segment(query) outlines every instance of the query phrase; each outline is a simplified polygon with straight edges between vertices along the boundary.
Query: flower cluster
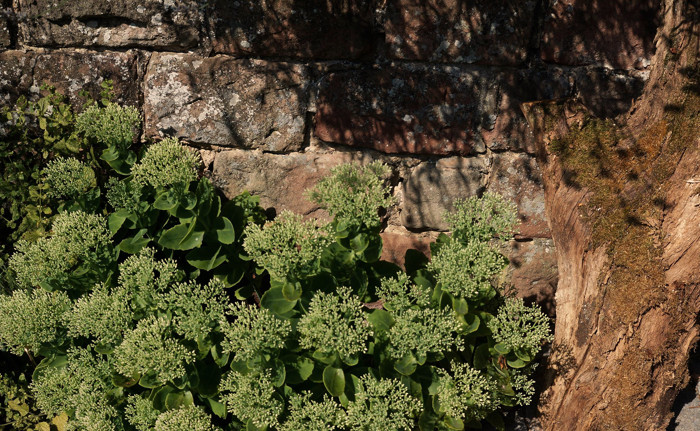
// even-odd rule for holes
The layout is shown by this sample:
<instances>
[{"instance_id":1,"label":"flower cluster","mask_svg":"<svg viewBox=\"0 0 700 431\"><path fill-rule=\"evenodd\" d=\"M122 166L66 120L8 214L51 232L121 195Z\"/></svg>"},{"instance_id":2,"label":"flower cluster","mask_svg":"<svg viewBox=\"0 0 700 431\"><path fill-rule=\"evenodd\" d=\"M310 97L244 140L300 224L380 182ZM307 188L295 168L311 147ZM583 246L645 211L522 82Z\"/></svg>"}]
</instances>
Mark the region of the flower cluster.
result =
<instances>
[{"instance_id":1,"label":"flower cluster","mask_svg":"<svg viewBox=\"0 0 700 431\"><path fill-rule=\"evenodd\" d=\"M226 376L221 385L223 397L225 399L228 411L244 421L251 420L254 425L260 428L266 427L275 427L278 423L278 418L283 411L284 405L273 387L269 373L265 372L261 374L242 374L232 370Z\"/></svg>"},{"instance_id":2,"label":"flower cluster","mask_svg":"<svg viewBox=\"0 0 700 431\"><path fill-rule=\"evenodd\" d=\"M156 189L174 186L183 187L197 179L197 173L200 162L199 157L192 151L182 146L177 139L169 138L152 145L148 148L142 159L132 169L133 181L137 184L144 186L151 186Z\"/></svg>"},{"instance_id":3,"label":"flower cluster","mask_svg":"<svg viewBox=\"0 0 700 431\"><path fill-rule=\"evenodd\" d=\"M141 123L141 117L137 109L133 107L122 107L113 103L111 103L104 107L100 107L94 104L85 109L76 120L76 130L84 134L85 137L92 139L107 146L112 146L121 150L129 147L133 141L137 130Z\"/></svg>"},{"instance_id":4,"label":"flower cluster","mask_svg":"<svg viewBox=\"0 0 700 431\"><path fill-rule=\"evenodd\" d=\"M311 300L307 313L299 320L297 328L300 334L299 343L304 348L312 348L329 354L338 353L341 358L351 356L361 352L365 352L367 348L367 341L373 333L371 327L362 310L362 304L358 297L352 294L350 288L339 287L336 294L329 294L321 292L316 293Z\"/></svg>"},{"instance_id":5,"label":"flower cluster","mask_svg":"<svg viewBox=\"0 0 700 431\"><path fill-rule=\"evenodd\" d=\"M493 288L491 282L494 277L507 266L507 259L487 243L475 241L470 242L465 245L457 241L450 241L439 249L428 265L428 269L434 273L443 290L455 296L469 300L475 300L485 295Z\"/></svg>"},{"instance_id":6,"label":"flower cluster","mask_svg":"<svg viewBox=\"0 0 700 431\"><path fill-rule=\"evenodd\" d=\"M383 177L389 173L389 168L380 162L374 162L363 167L347 164L338 166L331 170L331 175L321 180L309 193L311 199L330 212L338 222L344 224L350 231L357 230L363 225L371 229L379 228L381 223L378 213L379 208L387 208L394 202L388 193L388 188L383 186Z\"/></svg>"},{"instance_id":7,"label":"flower cluster","mask_svg":"<svg viewBox=\"0 0 700 431\"><path fill-rule=\"evenodd\" d=\"M424 307L428 307L430 300L429 292L416 285L411 283L406 273L401 273L395 278L385 278L381 280L381 284L377 289L377 296L384 301L384 308L391 311L403 311L415 306Z\"/></svg>"},{"instance_id":8,"label":"flower cluster","mask_svg":"<svg viewBox=\"0 0 700 431\"><path fill-rule=\"evenodd\" d=\"M185 373L185 365L192 362L195 358L195 354L177 341L172 335L172 328L171 321L164 317L157 318L153 316L140 321L134 330L126 333L123 342L114 350L115 369L125 376L151 374L158 382L167 382L183 377Z\"/></svg>"},{"instance_id":9,"label":"flower cluster","mask_svg":"<svg viewBox=\"0 0 700 431\"><path fill-rule=\"evenodd\" d=\"M76 198L88 190L96 186L96 179L94 171L87 165L74 158L58 158L49 162L46 168L41 171L45 182L49 187L47 194L52 197L59 198Z\"/></svg>"},{"instance_id":10,"label":"flower cluster","mask_svg":"<svg viewBox=\"0 0 700 431\"><path fill-rule=\"evenodd\" d=\"M256 224L251 224L246 228L244 246L247 253L259 264L268 271L271 277L280 280L287 278L294 278L298 279L315 274L318 270L322 251L330 244L330 239L312 221L304 222L301 216L284 210L275 221L268 223L262 228Z\"/></svg>"},{"instance_id":11,"label":"flower cluster","mask_svg":"<svg viewBox=\"0 0 700 431\"><path fill-rule=\"evenodd\" d=\"M41 238L34 242L21 241L17 243L17 251L11 258L9 263L11 268L15 273L18 284L23 287L29 287L38 286L50 279L61 280L68 278L70 269L80 264L97 265L111 257L112 251L110 236L105 218L99 215L91 214L80 211L61 213L55 219L52 227L53 235L47 238Z\"/></svg>"},{"instance_id":12,"label":"flower cluster","mask_svg":"<svg viewBox=\"0 0 700 431\"><path fill-rule=\"evenodd\" d=\"M75 304L72 309L66 316L66 326L71 337L92 337L98 345L113 346L121 342L124 332L131 328L134 319L128 303L129 299L124 289L118 289L111 293L104 284L98 284L90 295L83 296Z\"/></svg>"},{"instance_id":13,"label":"flower cluster","mask_svg":"<svg viewBox=\"0 0 700 431\"><path fill-rule=\"evenodd\" d=\"M118 180L114 178L110 178L106 187L106 200L115 210L125 209L132 211L137 211L142 204L141 198L142 190L138 185L131 181L125 180Z\"/></svg>"},{"instance_id":14,"label":"flower cluster","mask_svg":"<svg viewBox=\"0 0 700 431\"><path fill-rule=\"evenodd\" d=\"M155 424L154 431L213 431L220 429L212 425L210 416L201 408L193 405L179 407L178 409L168 410L159 415Z\"/></svg>"},{"instance_id":15,"label":"flower cluster","mask_svg":"<svg viewBox=\"0 0 700 431\"><path fill-rule=\"evenodd\" d=\"M389 344L388 349L390 354L394 359L399 360L407 355L411 354L418 358L425 358L428 353L439 353L455 348L463 350L463 340L458 334L460 324L455 318L452 312L445 310L426 309L410 309L394 314L395 323L389 331Z\"/></svg>"},{"instance_id":16,"label":"flower cluster","mask_svg":"<svg viewBox=\"0 0 700 431\"><path fill-rule=\"evenodd\" d=\"M119 285L131 299L133 309L136 315L141 317L148 314L157 305L161 293L165 292L171 285L180 281L183 275L177 268L176 262L169 259L155 261L155 250L151 248L144 248L138 254L131 256L119 265Z\"/></svg>"},{"instance_id":17,"label":"flower cluster","mask_svg":"<svg viewBox=\"0 0 700 431\"><path fill-rule=\"evenodd\" d=\"M127 405L125 409L125 414L128 422L138 431L151 431L159 417L160 412L153 407L153 402L147 398L137 395L130 395L127 400Z\"/></svg>"},{"instance_id":18,"label":"flower cluster","mask_svg":"<svg viewBox=\"0 0 700 431\"><path fill-rule=\"evenodd\" d=\"M224 352L234 353L235 361L248 361L260 353L274 351L283 348L286 339L291 332L291 322L275 317L268 309L249 306L242 303L237 303L230 306L228 314L236 319L232 323L223 319L220 325L225 338L222 344Z\"/></svg>"},{"instance_id":19,"label":"flower cluster","mask_svg":"<svg viewBox=\"0 0 700 431\"><path fill-rule=\"evenodd\" d=\"M162 308L173 312L175 331L186 339L196 341L204 338L218 325L224 314L228 300L224 291L224 283L214 278L206 286L201 286L195 282L179 283L173 285L169 291L161 297L164 303Z\"/></svg>"},{"instance_id":20,"label":"flower cluster","mask_svg":"<svg viewBox=\"0 0 700 431\"><path fill-rule=\"evenodd\" d=\"M306 392L302 394L292 394L289 400L287 420L277 428L281 431L331 431L340 429L338 425L344 422L344 412L338 403L324 395L323 401L319 402L311 400L311 392Z\"/></svg>"},{"instance_id":21,"label":"flower cluster","mask_svg":"<svg viewBox=\"0 0 700 431\"><path fill-rule=\"evenodd\" d=\"M438 370L440 377L436 392L437 401L439 406L438 411L450 417L469 420L480 420L499 407L500 404L496 396L498 385L496 381L465 363L458 363L452 360L451 365L452 375L442 369Z\"/></svg>"},{"instance_id":22,"label":"flower cluster","mask_svg":"<svg viewBox=\"0 0 700 431\"><path fill-rule=\"evenodd\" d=\"M454 202L454 211L445 215L445 219L450 225L453 232L452 237L464 243L473 241L486 242L495 237L507 239L518 222L515 204L506 200L499 195L487 192L480 198L474 197L464 200L458 200Z\"/></svg>"},{"instance_id":23,"label":"flower cluster","mask_svg":"<svg viewBox=\"0 0 700 431\"><path fill-rule=\"evenodd\" d=\"M552 341L552 337L549 325L549 319L538 306L527 307L521 298L508 298L498 310L497 316L489 321L488 326L491 331L496 342L501 343L513 351L520 351L532 358L538 353L544 343Z\"/></svg>"},{"instance_id":24,"label":"flower cluster","mask_svg":"<svg viewBox=\"0 0 700 431\"><path fill-rule=\"evenodd\" d=\"M420 400L410 395L407 388L400 381L393 379L376 379L366 373L359 380L359 387L356 388L355 399L348 404L347 408L346 425L350 430L361 431L371 431L398 430L410 431L415 429L416 420L422 409L422 404Z\"/></svg>"},{"instance_id":25,"label":"flower cluster","mask_svg":"<svg viewBox=\"0 0 700 431\"><path fill-rule=\"evenodd\" d=\"M14 291L11 296L0 295L0 346L4 346L11 352L18 355L24 354L24 348L36 353L43 344L56 342L61 336L63 316L70 309L71 301L64 292L47 292L42 289L34 289L30 291L20 290Z\"/></svg>"}]
</instances>

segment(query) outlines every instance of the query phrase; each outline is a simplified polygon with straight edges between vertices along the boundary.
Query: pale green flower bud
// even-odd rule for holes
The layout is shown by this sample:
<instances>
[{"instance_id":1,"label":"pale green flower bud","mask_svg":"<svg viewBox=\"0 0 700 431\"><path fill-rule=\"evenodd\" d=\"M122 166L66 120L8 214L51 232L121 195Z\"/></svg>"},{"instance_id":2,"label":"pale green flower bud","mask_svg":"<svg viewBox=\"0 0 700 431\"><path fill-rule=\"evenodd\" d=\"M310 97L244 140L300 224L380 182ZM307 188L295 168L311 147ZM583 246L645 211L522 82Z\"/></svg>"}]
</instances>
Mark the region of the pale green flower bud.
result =
<instances>
[{"instance_id":1,"label":"pale green flower bud","mask_svg":"<svg viewBox=\"0 0 700 431\"><path fill-rule=\"evenodd\" d=\"M126 376L152 374L155 380L163 383L183 377L186 371L185 365L194 361L195 354L177 341L173 336L173 331L170 320L164 317L157 318L152 316L139 322L135 329L125 334L122 344L117 347L113 354L117 371Z\"/></svg>"},{"instance_id":2,"label":"pale green flower bud","mask_svg":"<svg viewBox=\"0 0 700 431\"><path fill-rule=\"evenodd\" d=\"M173 186L183 187L197 179L197 174L200 164L200 160L197 154L181 145L176 138L168 138L150 146L139 163L132 168L133 181L143 186L149 185L155 188L167 188Z\"/></svg>"},{"instance_id":3,"label":"pale green flower bud","mask_svg":"<svg viewBox=\"0 0 700 431\"><path fill-rule=\"evenodd\" d=\"M538 353L544 343L552 341L550 326L550 320L535 303L532 307L526 306L521 298L507 298L504 304L499 307L497 315L489 321L488 326L492 332L495 342L503 344L512 351L519 350L532 358Z\"/></svg>"},{"instance_id":4,"label":"pale green flower bud","mask_svg":"<svg viewBox=\"0 0 700 431\"><path fill-rule=\"evenodd\" d=\"M47 292L42 289L34 289L30 292L22 290L14 291L11 296L0 295L0 346L4 346L11 352L17 355L23 355L25 348L32 352L37 352L42 345L56 342L63 336L63 316L70 309L72 302L64 292Z\"/></svg>"},{"instance_id":5,"label":"pale green flower bud","mask_svg":"<svg viewBox=\"0 0 700 431\"><path fill-rule=\"evenodd\" d=\"M257 354L273 352L283 348L286 339L291 332L291 323L286 320L279 319L268 310L247 305L243 303L237 303L230 306L228 314L236 319L230 323L223 318L221 322L221 328L225 336L222 346L224 352L233 353L235 361L247 361L253 359Z\"/></svg>"},{"instance_id":6,"label":"pale green flower bud","mask_svg":"<svg viewBox=\"0 0 700 431\"><path fill-rule=\"evenodd\" d=\"M415 429L417 419L422 410L422 404L420 400L410 395L408 389L399 380L391 379L381 379L377 380L366 374L361 377L359 386L356 390L354 401L350 401L347 407L346 426L353 431L374 431L399 430L411 431Z\"/></svg>"},{"instance_id":7,"label":"pale green flower bud","mask_svg":"<svg viewBox=\"0 0 700 431\"><path fill-rule=\"evenodd\" d=\"M288 211L283 211L275 221L268 223L262 228L256 224L249 224L245 231L244 247L247 253L260 265L268 271L271 277L280 280L288 278L294 278L298 279L314 275L318 272L320 259L323 251L331 242L324 232L319 230L314 221L303 222L302 216L294 214Z\"/></svg>"},{"instance_id":8,"label":"pale green flower bud","mask_svg":"<svg viewBox=\"0 0 700 431\"><path fill-rule=\"evenodd\" d=\"M76 130L82 133L87 137L107 146L113 146L120 150L128 148L133 142L137 130L141 123L141 117L137 109L133 107L122 107L113 103L111 103L102 108L94 104L85 109L76 119Z\"/></svg>"},{"instance_id":9,"label":"pale green flower bud","mask_svg":"<svg viewBox=\"0 0 700 431\"><path fill-rule=\"evenodd\" d=\"M312 189L308 193L311 199L325 209L339 221L347 226L349 230L357 230L363 225L371 229L380 228L381 222L378 213L379 208L387 208L392 205L394 201L389 195L389 188L383 185L383 177L389 173L389 167L377 161L365 166L346 164L332 168L330 176L323 179Z\"/></svg>"},{"instance_id":10,"label":"pale green flower bud","mask_svg":"<svg viewBox=\"0 0 700 431\"><path fill-rule=\"evenodd\" d=\"M299 343L304 348L316 349L328 354L337 353L341 358L352 356L356 354L366 352L368 339L374 334L362 308L362 303L359 298L351 293L351 289L346 287L340 287L334 295L321 292L316 293L311 300L307 313L299 320L297 328L300 334Z\"/></svg>"},{"instance_id":11,"label":"pale green flower bud","mask_svg":"<svg viewBox=\"0 0 700 431\"><path fill-rule=\"evenodd\" d=\"M130 395L127 400L127 405L125 409L125 414L128 422L138 431L152 431L161 412L160 412L153 407L153 402L147 398L137 395Z\"/></svg>"},{"instance_id":12,"label":"pale green flower bud","mask_svg":"<svg viewBox=\"0 0 700 431\"><path fill-rule=\"evenodd\" d=\"M340 405L325 394L322 402L311 401L311 392L306 392L300 395L295 393L290 396L288 409L289 413L285 422L277 428L281 431L331 431L340 429L341 424L345 422L344 418L345 414Z\"/></svg>"},{"instance_id":13,"label":"pale green flower bud","mask_svg":"<svg viewBox=\"0 0 700 431\"><path fill-rule=\"evenodd\" d=\"M154 431L211 431L220 430L220 428L212 426L211 417L200 407L189 405L161 413L156 421Z\"/></svg>"},{"instance_id":14,"label":"pale green flower bud","mask_svg":"<svg viewBox=\"0 0 700 431\"><path fill-rule=\"evenodd\" d=\"M206 286L201 286L195 282L179 283L172 286L170 291L163 295L164 309L170 310L174 316L175 331L184 338L195 341L205 338L211 331L215 329L223 318L228 301L224 289L224 283L214 278Z\"/></svg>"},{"instance_id":15,"label":"pale green flower bud","mask_svg":"<svg viewBox=\"0 0 700 431\"><path fill-rule=\"evenodd\" d=\"M124 332L130 330L133 324L133 315L128 304L129 298L124 289L118 289L110 293L108 288L102 284L98 284L90 295L83 296L75 304L70 312L66 314L66 324L70 336L76 338L81 336L94 338L96 343L102 345L116 345L121 342Z\"/></svg>"},{"instance_id":16,"label":"pale green flower bud","mask_svg":"<svg viewBox=\"0 0 700 431\"><path fill-rule=\"evenodd\" d=\"M440 377L438 386L436 390L436 395L439 407L439 412L451 417L469 421L473 420L478 421L484 419L490 412L494 411L499 407L500 403L496 395L498 388L498 383L487 375L473 368L468 364L451 361L452 375L443 369L437 369Z\"/></svg>"},{"instance_id":17,"label":"pale green flower bud","mask_svg":"<svg viewBox=\"0 0 700 431\"><path fill-rule=\"evenodd\" d=\"M275 389L272 384L270 375L267 371L260 374L243 374L233 371L227 374L221 385L223 397L225 399L228 411L245 423L250 419L256 427L275 427L278 423L278 418L284 410L284 404L276 393Z\"/></svg>"},{"instance_id":18,"label":"pale green flower bud","mask_svg":"<svg viewBox=\"0 0 700 431\"><path fill-rule=\"evenodd\" d=\"M46 183L49 187L47 194L52 197L57 198L76 198L90 189L96 186L96 180L94 171L87 165L74 158L58 158L49 162L46 168L42 169L42 174Z\"/></svg>"},{"instance_id":19,"label":"pale green flower bud","mask_svg":"<svg viewBox=\"0 0 700 431\"><path fill-rule=\"evenodd\" d=\"M428 309L410 309L394 314L395 323L389 331L389 341L388 350L393 359L398 360L409 354L413 354L417 358L424 357L429 353L436 353L445 352L454 348L462 351L464 347L462 338L458 334L461 325L455 318L453 312L446 310Z\"/></svg>"},{"instance_id":20,"label":"pale green flower bud","mask_svg":"<svg viewBox=\"0 0 700 431\"><path fill-rule=\"evenodd\" d=\"M509 239L514 228L518 223L516 206L499 195L487 192L480 198L474 197L464 200L458 200L454 202L454 211L445 215L445 219L450 225L453 232L452 237L464 243L475 241L486 242L495 237L505 240Z\"/></svg>"}]
</instances>

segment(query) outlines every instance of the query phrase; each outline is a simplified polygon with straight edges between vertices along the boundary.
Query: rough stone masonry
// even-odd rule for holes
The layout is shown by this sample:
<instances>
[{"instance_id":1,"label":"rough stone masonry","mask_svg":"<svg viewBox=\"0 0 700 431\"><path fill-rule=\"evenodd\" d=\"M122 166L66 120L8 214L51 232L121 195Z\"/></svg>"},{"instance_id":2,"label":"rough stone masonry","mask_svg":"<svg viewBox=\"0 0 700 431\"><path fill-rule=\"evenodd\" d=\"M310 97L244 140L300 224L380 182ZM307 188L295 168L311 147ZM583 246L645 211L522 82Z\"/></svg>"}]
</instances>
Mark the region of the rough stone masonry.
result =
<instances>
[{"instance_id":1,"label":"rough stone masonry","mask_svg":"<svg viewBox=\"0 0 700 431\"><path fill-rule=\"evenodd\" d=\"M423 249L446 226L442 217L455 200L488 191L500 192L517 202L521 224L508 253L513 264L509 276L519 294L550 306L557 280L556 258L545 211L540 169L534 155L533 137L519 108L524 101L577 97L596 115L612 119L625 112L643 88L652 51L658 0L373 0L0 0L0 104L12 104L20 94L38 95L41 83L50 83L79 106L78 93L84 88L96 94L102 81L113 79L118 102L139 107L144 117L143 140L174 136L201 150L211 179L230 197L246 190L260 195L264 206L323 216L317 207L300 196L339 162L381 160L392 166L391 185L399 203L388 211L384 257L400 262L407 247Z\"/></svg>"}]
</instances>

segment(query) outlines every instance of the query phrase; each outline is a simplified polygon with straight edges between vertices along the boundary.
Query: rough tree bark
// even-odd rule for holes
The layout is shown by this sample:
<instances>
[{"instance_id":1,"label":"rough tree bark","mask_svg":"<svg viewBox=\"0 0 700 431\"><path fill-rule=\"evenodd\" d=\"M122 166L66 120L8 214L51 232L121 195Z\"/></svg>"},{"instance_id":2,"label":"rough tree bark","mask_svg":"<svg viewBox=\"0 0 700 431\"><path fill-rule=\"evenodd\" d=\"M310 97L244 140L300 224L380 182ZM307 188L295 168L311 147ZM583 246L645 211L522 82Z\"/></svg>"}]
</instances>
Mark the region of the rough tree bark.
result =
<instances>
[{"instance_id":1,"label":"rough tree bark","mask_svg":"<svg viewBox=\"0 0 700 431\"><path fill-rule=\"evenodd\" d=\"M622 126L592 118L576 101L536 102L522 106L539 142L539 161L544 172L547 209L558 254L559 282L556 297L556 328L552 354L548 361L549 383L539 403L544 430L663 430L669 424L673 400L688 382L687 359L699 336L698 313L700 306L700 18L698 0L666 0L650 77L643 96L637 101Z\"/></svg>"}]
</instances>

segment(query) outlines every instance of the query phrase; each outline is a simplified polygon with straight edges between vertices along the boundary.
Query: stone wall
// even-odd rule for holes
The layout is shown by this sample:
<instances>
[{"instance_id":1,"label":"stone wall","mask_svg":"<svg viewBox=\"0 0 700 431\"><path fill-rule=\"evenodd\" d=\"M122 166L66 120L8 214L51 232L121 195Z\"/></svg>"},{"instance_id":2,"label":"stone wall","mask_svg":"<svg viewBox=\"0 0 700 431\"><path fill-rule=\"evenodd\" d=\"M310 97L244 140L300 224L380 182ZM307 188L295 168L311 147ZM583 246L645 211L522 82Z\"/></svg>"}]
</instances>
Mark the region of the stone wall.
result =
<instances>
[{"instance_id":1,"label":"stone wall","mask_svg":"<svg viewBox=\"0 0 700 431\"><path fill-rule=\"evenodd\" d=\"M521 295L547 301L557 283L556 261L545 209L540 171L534 153L533 137L519 108L524 101L577 97L599 116L612 118L626 112L643 87L654 46L658 0L141 0L0 0L0 103L11 104L21 93L37 95L43 81L55 86L77 104L79 91L85 88L96 94L103 79L113 79L119 102L139 106L144 118L143 139L176 136L201 150L211 179L230 197L244 190L261 195L264 206L323 216L301 193L340 162L382 160L393 167L391 183L399 204L388 211L384 257L400 261L406 247L425 248L438 231L447 229L442 217L454 200L493 190L517 201L521 224L508 252L514 265L509 276Z\"/></svg>"}]
</instances>

